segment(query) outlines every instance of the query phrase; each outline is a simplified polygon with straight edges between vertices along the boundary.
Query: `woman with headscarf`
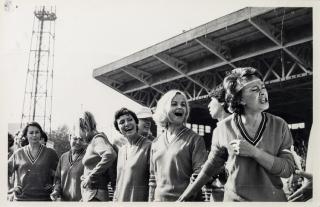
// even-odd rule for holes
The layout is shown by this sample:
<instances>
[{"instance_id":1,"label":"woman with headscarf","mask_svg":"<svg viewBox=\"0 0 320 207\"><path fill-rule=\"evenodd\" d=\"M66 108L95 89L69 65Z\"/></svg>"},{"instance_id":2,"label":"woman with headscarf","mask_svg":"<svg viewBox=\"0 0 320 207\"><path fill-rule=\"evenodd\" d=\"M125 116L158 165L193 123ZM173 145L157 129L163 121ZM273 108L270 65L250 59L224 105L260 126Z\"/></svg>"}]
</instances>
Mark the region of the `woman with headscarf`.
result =
<instances>
[{"instance_id":1,"label":"woman with headscarf","mask_svg":"<svg viewBox=\"0 0 320 207\"><path fill-rule=\"evenodd\" d=\"M261 75L256 69L248 67L234 69L224 80L224 87L226 91L226 100L233 114L222 121L219 124L213 133L213 141L210 154L201 172L194 183L190 185L179 199L179 201L184 201L205 184L210 177L216 174L220 167L226 163L226 168L229 172L229 176L225 185L224 201L287 201L286 197L282 187L282 183L280 177L289 177L294 171L294 161L290 151L293 141L288 125L282 118L263 112L269 108L269 103L268 94Z\"/></svg>"}]
</instances>

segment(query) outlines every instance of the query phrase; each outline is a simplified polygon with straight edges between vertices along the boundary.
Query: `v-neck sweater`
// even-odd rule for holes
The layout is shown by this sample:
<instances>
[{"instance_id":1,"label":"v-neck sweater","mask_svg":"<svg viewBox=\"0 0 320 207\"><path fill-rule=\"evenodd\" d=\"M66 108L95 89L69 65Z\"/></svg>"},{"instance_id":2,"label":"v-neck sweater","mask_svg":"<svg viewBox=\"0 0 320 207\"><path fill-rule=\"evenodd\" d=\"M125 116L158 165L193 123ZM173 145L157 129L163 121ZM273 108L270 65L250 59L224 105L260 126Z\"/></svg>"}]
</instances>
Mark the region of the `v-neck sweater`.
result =
<instances>
[{"instance_id":1,"label":"v-neck sweater","mask_svg":"<svg viewBox=\"0 0 320 207\"><path fill-rule=\"evenodd\" d=\"M265 123L260 126L254 140L249 140L249 137L245 137L245 133L239 124L237 115L234 114L221 121L213 132L212 145L210 153L206 162L203 168L203 172L208 176L214 176L220 168L226 162L226 168L229 172L229 176L225 188L225 192L224 201L286 201L286 197L282 189L283 186L280 177L289 177L294 171L294 160L289 150L293 143L293 139L287 124L284 120L279 117L267 113L263 113ZM273 165L271 169L267 170L254 159L250 157L239 156L235 154L229 144L233 140L238 140L238 139L246 141L273 156Z\"/></svg>"},{"instance_id":2,"label":"v-neck sweater","mask_svg":"<svg viewBox=\"0 0 320 207\"><path fill-rule=\"evenodd\" d=\"M74 160L72 160L72 151L70 150L61 155L57 168L55 176L55 181L54 190L57 191L63 201L80 201L82 197L81 194L81 180L80 178L83 173L84 165L83 167L82 160L85 153L85 149L83 149L83 150L79 152Z\"/></svg>"},{"instance_id":3,"label":"v-neck sweater","mask_svg":"<svg viewBox=\"0 0 320 207\"><path fill-rule=\"evenodd\" d=\"M50 200L50 194L53 189L47 189L48 186L53 185L53 181L54 173L56 169L58 161L58 156L54 150L43 145L40 145L39 152L35 158L32 157L27 145L15 151L8 161L8 170L9 176L15 173L15 187L20 186L22 190L21 194L17 195L17 200L26 201L41 201Z\"/></svg>"},{"instance_id":4,"label":"v-neck sweater","mask_svg":"<svg viewBox=\"0 0 320 207\"><path fill-rule=\"evenodd\" d=\"M84 167L84 172L83 174L84 178L89 177L91 184L88 188L95 189L101 189L108 190L108 182L110 181L110 177L108 174L108 169L111 168L113 163L116 159L117 155L107 137L102 133L98 133L100 134L95 135L87 147L86 152L82 160Z\"/></svg>"},{"instance_id":5,"label":"v-neck sweater","mask_svg":"<svg viewBox=\"0 0 320 207\"><path fill-rule=\"evenodd\" d=\"M139 141L132 145L128 143L123 146L119 149L118 155L117 166L117 177L116 190L114 194L114 201L121 201L119 202L128 201L148 201L148 192L149 188L148 184L149 178L149 168L151 141L146 138L141 136Z\"/></svg>"},{"instance_id":6,"label":"v-neck sweater","mask_svg":"<svg viewBox=\"0 0 320 207\"><path fill-rule=\"evenodd\" d=\"M188 186L192 178L196 177L207 158L207 154L204 141L202 137L194 132L190 129L184 128L185 131L175 138L169 143L167 140L165 132L153 141L151 149L150 162L150 179L149 183L150 187L155 188L154 197L154 201L176 201Z\"/></svg>"}]
</instances>

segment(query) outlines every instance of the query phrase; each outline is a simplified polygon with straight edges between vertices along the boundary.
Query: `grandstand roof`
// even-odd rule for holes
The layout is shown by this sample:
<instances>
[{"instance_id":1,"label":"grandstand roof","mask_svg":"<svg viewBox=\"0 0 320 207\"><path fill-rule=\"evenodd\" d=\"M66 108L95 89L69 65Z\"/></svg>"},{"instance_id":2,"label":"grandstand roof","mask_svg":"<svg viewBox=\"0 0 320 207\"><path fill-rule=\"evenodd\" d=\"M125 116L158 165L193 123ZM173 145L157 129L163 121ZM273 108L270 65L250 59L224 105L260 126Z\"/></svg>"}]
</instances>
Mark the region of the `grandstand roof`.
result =
<instances>
[{"instance_id":1,"label":"grandstand roof","mask_svg":"<svg viewBox=\"0 0 320 207\"><path fill-rule=\"evenodd\" d=\"M208 92L222 82L226 72L237 67L252 66L257 68L262 73L269 92L271 103L271 111L276 114L281 115L293 121L312 119L312 43L313 39L312 22L312 8L291 7L281 8L254 7L245 8L209 22L116 61L94 69L93 77L101 82L133 100L145 106L154 107L161 95L172 88L176 88L186 92L187 96L193 107L206 108Z\"/></svg>"}]
</instances>

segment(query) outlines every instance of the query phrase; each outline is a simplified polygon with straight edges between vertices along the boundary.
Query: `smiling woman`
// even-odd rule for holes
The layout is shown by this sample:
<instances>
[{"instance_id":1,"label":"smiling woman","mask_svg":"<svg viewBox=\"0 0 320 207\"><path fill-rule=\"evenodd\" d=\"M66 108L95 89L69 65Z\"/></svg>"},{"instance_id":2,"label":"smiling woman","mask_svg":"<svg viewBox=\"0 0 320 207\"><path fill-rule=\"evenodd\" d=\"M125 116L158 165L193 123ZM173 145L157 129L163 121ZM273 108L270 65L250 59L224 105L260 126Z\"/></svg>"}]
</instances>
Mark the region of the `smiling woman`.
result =
<instances>
[{"instance_id":1,"label":"smiling woman","mask_svg":"<svg viewBox=\"0 0 320 207\"><path fill-rule=\"evenodd\" d=\"M189 106L185 94L178 90L172 90L163 95L159 101L153 118L157 124L165 128L164 133L154 140L151 150L150 164L149 201L176 201L183 192L200 171L201 167L207 158L207 154L203 138L185 126L186 121L189 115ZM202 201L201 192L189 200L191 201Z\"/></svg>"},{"instance_id":2,"label":"smiling woman","mask_svg":"<svg viewBox=\"0 0 320 207\"><path fill-rule=\"evenodd\" d=\"M120 147L118 154L117 173L117 177L116 190L114 194L114 201L148 201L148 191L149 169L149 161L150 153L151 141L144 137L138 134L138 125L139 121L135 113L125 108L122 108L116 112L114 118L114 127L129 141L124 146Z\"/></svg>"}]
</instances>

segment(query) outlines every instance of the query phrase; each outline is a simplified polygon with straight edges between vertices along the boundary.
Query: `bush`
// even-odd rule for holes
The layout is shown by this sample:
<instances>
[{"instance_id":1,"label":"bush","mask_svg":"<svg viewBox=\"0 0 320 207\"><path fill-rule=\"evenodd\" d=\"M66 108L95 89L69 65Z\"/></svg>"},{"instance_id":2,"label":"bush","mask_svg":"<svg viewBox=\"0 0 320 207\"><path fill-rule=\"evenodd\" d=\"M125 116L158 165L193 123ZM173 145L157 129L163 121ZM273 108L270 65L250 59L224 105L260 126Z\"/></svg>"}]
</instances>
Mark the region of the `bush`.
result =
<instances>
[{"instance_id":1,"label":"bush","mask_svg":"<svg viewBox=\"0 0 320 207\"><path fill-rule=\"evenodd\" d=\"M68 127L65 125L63 125L59 127L58 126L57 130L53 130L49 136L49 140L53 142L54 144L54 148L56 151L59 157L65 152L68 152L66 151L70 150L69 137L70 132Z\"/></svg>"}]
</instances>

